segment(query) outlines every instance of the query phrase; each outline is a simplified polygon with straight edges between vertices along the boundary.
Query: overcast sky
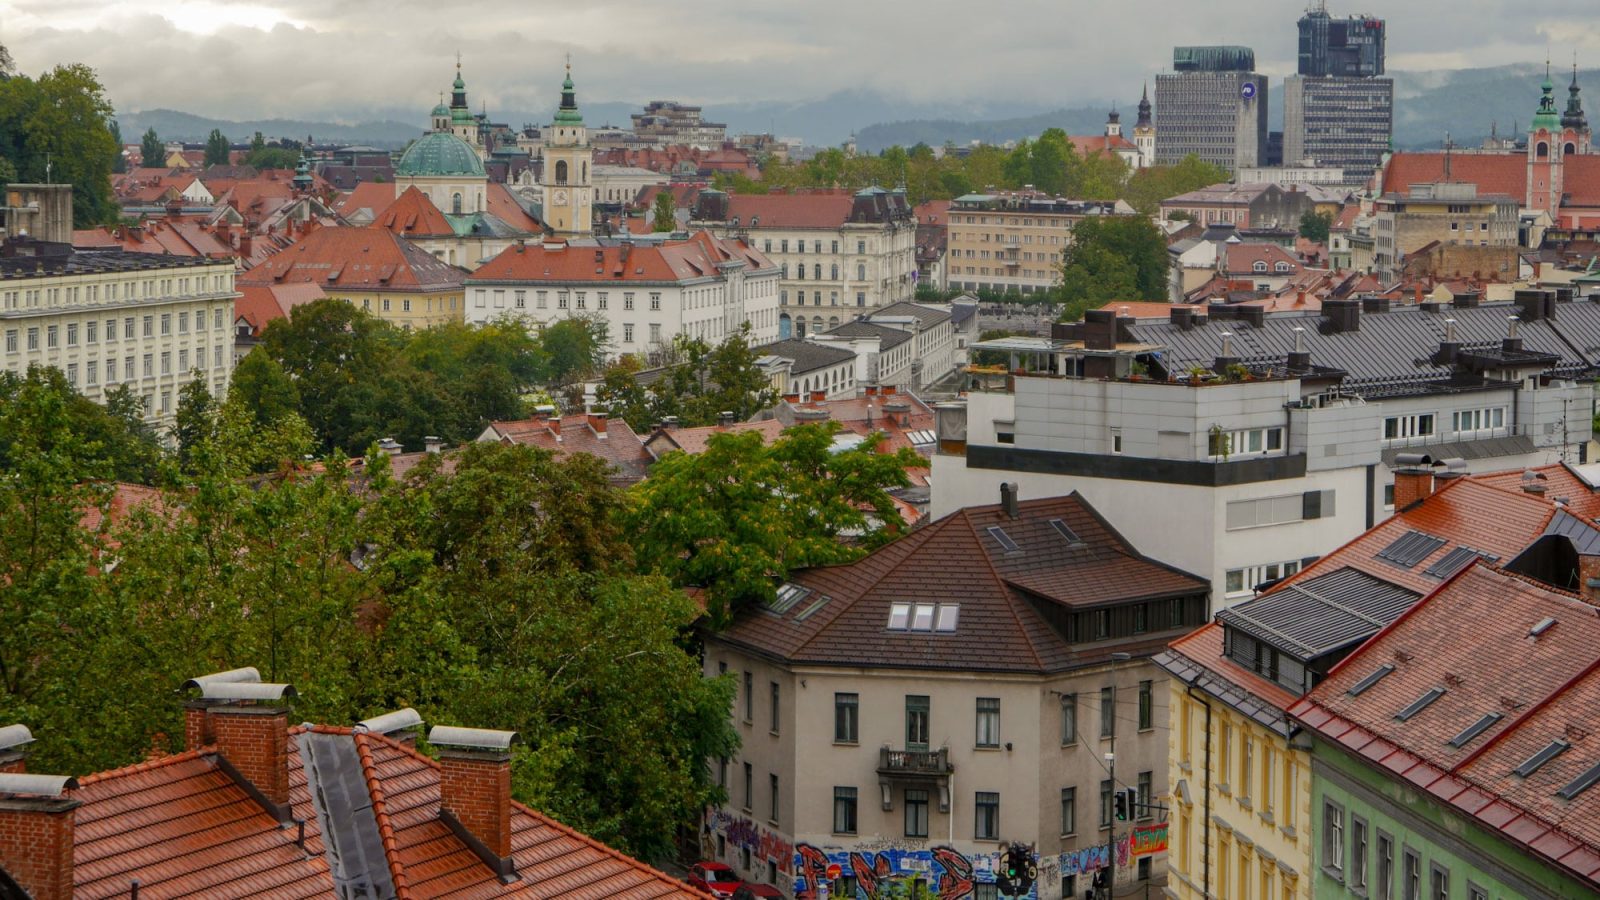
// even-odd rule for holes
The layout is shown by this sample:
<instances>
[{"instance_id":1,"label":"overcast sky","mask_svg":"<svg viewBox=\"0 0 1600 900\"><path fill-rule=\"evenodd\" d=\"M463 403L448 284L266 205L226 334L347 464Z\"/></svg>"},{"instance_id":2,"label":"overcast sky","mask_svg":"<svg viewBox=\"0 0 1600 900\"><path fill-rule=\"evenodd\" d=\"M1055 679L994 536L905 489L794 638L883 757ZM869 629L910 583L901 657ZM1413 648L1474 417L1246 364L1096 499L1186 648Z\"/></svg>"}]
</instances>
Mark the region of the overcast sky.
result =
<instances>
[{"instance_id":1,"label":"overcast sky","mask_svg":"<svg viewBox=\"0 0 1600 900\"><path fill-rule=\"evenodd\" d=\"M1260 69L1276 77L1292 72L1296 21L1304 6L1295 0L868 0L516 0L245 0L166 0L0 0L0 39L24 72L35 73L59 62L84 61L98 70L119 110L166 108L231 119L277 116L355 121L414 109L419 122L447 86L459 48L474 108L486 100L491 109L536 110L554 106L564 54L571 53L582 99L633 102L660 96L704 103L815 99L848 87L875 91L898 100L965 102L1001 97L1053 107L1137 97L1139 83L1169 65L1172 44L1239 43L1254 47ZM1548 50L1563 69L1577 51L1583 68L1600 66L1598 0L1385 0L1361 9L1332 2L1333 15L1368 12L1388 19L1390 69L1446 69L1542 60Z\"/></svg>"}]
</instances>

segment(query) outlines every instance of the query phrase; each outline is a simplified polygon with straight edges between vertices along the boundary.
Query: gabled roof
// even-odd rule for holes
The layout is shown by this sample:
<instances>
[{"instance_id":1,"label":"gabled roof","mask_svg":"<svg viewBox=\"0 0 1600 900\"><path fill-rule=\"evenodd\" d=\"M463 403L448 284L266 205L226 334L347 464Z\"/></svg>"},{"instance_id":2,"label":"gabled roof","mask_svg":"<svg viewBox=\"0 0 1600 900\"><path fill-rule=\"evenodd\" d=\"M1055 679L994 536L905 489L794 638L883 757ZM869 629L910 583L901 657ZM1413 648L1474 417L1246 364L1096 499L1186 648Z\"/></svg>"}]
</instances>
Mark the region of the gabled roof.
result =
<instances>
[{"instance_id":1,"label":"gabled roof","mask_svg":"<svg viewBox=\"0 0 1600 900\"><path fill-rule=\"evenodd\" d=\"M373 226L383 228L406 237L442 236L448 237L455 233L449 221L425 193L416 187L411 185L381 212L377 213L372 222Z\"/></svg>"},{"instance_id":2,"label":"gabled roof","mask_svg":"<svg viewBox=\"0 0 1600 900\"><path fill-rule=\"evenodd\" d=\"M777 438L785 428L785 424L773 418L754 422L737 422L726 426L722 425L684 428L657 428L643 443L651 457L658 460L667 453L679 450L692 455L704 452L711 437L717 434L755 432L760 433L764 442L769 443Z\"/></svg>"},{"instance_id":3,"label":"gabled roof","mask_svg":"<svg viewBox=\"0 0 1600 900\"><path fill-rule=\"evenodd\" d=\"M703 230L684 240L645 245L580 246L557 243L510 247L472 273L471 282L579 283L628 285L632 283L667 284L721 276L724 265L742 265L747 273L777 268L763 253L737 239L716 237Z\"/></svg>"},{"instance_id":4,"label":"gabled roof","mask_svg":"<svg viewBox=\"0 0 1600 900\"><path fill-rule=\"evenodd\" d=\"M293 308L327 297L319 284L303 282L265 285L257 284L240 284L238 289L242 296L235 301L235 319L242 319L248 323L253 335L259 336L272 320L288 318Z\"/></svg>"},{"instance_id":5,"label":"gabled roof","mask_svg":"<svg viewBox=\"0 0 1600 900\"><path fill-rule=\"evenodd\" d=\"M1205 581L1142 556L1113 531L1077 493L1068 496L1020 502L1018 518L1011 518L998 505L966 508L931 523L853 563L802 570L790 575L790 583L812 592L782 613L747 608L718 639L793 663L827 665L1034 673L1057 672L1104 659L1112 649L1128 649L1127 642L1070 643L1047 622L1043 609L1066 611L1168 597L1204 595ZM887 627L892 602L959 604L955 629L946 632L892 630ZM1019 549L1008 552L990 530L999 528ZM1059 532L1051 520L1060 520L1076 541Z\"/></svg>"},{"instance_id":6,"label":"gabled roof","mask_svg":"<svg viewBox=\"0 0 1600 900\"><path fill-rule=\"evenodd\" d=\"M880 342L880 350L888 350L910 341L913 336L910 332L894 327L859 320L847 322L826 331L824 335L848 338L878 338Z\"/></svg>"},{"instance_id":7,"label":"gabled roof","mask_svg":"<svg viewBox=\"0 0 1600 900\"><path fill-rule=\"evenodd\" d=\"M540 447L562 458L575 453L587 453L612 466L611 481L620 484L631 484L642 480L653 459L638 436L623 419L606 419L603 431L597 430L587 415L557 417L553 428L551 418L537 418L514 421L492 422L479 437L478 441L491 441Z\"/></svg>"},{"instance_id":8,"label":"gabled roof","mask_svg":"<svg viewBox=\"0 0 1600 900\"><path fill-rule=\"evenodd\" d=\"M1221 248L1222 258L1218 268L1226 274L1247 276L1257 274L1254 268L1256 263L1264 263L1267 267L1265 274L1292 274L1300 272L1300 265L1293 255L1278 245L1266 243L1238 243L1225 245ZM1277 270L1279 263L1288 266L1286 272Z\"/></svg>"},{"instance_id":9,"label":"gabled roof","mask_svg":"<svg viewBox=\"0 0 1600 900\"><path fill-rule=\"evenodd\" d=\"M125 896L134 878L153 896L245 896L302 897L339 895L339 885L363 881L388 886L382 893L400 898L477 897L703 897L699 892L517 802L511 806L511 845L519 880L506 885L440 817L440 764L411 747L385 735L319 725L289 729L286 745L292 817L305 822L304 849L297 845L298 830L282 827L223 767L214 747L206 747L83 778L73 796L77 799L74 857L75 896L82 898ZM354 793L345 801L368 817L340 835L345 842L369 838L371 855L348 852L341 857L338 877L330 869L328 823L313 795L312 780ZM316 743L316 771L307 767L306 748Z\"/></svg>"},{"instance_id":10,"label":"gabled roof","mask_svg":"<svg viewBox=\"0 0 1600 900\"><path fill-rule=\"evenodd\" d=\"M397 199L394 184L387 182L364 182L357 185L336 203L335 209L339 214L348 218L361 213L360 217L368 221L384 211Z\"/></svg>"},{"instance_id":11,"label":"gabled roof","mask_svg":"<svg viewBox=\"0 0 1600 900\"><path fill-rule=\"evenodd\" d=\"M440 260L391 231L380 227L324 227L314 231L289 248L269 258L238 278L239 284L269 284L285 282L306 282L351 291L447 291L460 289L465 275L463 271Z\"/></svg>"},{"instance_id":12,"label":"gabled roof","mask_svg":"<svg viewBox=\"0 0 1600 900\"><path fill-rule=\"evenodd\" d=\"M925 329L933 327L951 318L951 312L938 307L907 301L900 301L878 309L871 314L868 320L893 317L910 317L916 319L919 327Z\"/></svg>"},{"instance_id":13,"label":"gabled roof","mask_svg":"<svg viewBox=\"0 0 1600 900\"><path fill-rule=\"evenodd\" d=\"M1289 710L1295 718L1397 781L1411 786L1507 841L1600 889L1600 790L1588 788L1563 796L1589 768L1600 765L1600 749L1587 739L1600 725L1600 621L1592 607L1572 595L1476 564L1460 573L1332 670L1326 680ZM1541 764L1532 764L1536 754L1561 740L1571 746ZM1463 623L1470 623L1470 639L1463 639Z\"/></svg>"},{"instance_id":14,"label":"gabled roof","mask_svg":"<svg viewBox=\"0 0 1600 900\"><path fill-rule=\"evenodd\" d=\"M791 374L797 375L854 361L855 353L847 349L799 339L787 339L753 348L756 356L778 356L792 361Z\"/></svg>"}]
</instances>

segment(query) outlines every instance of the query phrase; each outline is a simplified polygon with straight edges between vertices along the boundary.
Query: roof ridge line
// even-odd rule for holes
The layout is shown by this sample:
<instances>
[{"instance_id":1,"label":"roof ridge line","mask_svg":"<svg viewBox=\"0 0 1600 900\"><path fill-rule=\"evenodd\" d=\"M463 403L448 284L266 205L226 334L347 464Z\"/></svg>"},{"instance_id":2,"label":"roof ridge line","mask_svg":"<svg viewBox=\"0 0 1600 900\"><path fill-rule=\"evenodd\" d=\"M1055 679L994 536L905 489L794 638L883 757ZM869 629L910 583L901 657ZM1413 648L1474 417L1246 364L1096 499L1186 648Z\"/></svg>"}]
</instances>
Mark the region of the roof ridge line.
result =
<instances>
[{"instance_id":1,"label":"roof ridge line","mask_svg":"<svg viewBox=\"0 0 1600 900\"><path fill-rule=\"evenodd\" d=\"M405 869L400 861L393 825L388 816L385 793L382 787L366 732L352 732L367 789L396 894L397 900L407 900L411 894Z\"/></svg>"},{"instance_id":2,"label":"roof ridge line","mask_svg":"<svg viewBox=\"0 0 1600 900\"><path fill-rule=\"evenodd\" d=\"M1482 756L1492 747L1497 745L1508 735L1513 733L1533 716L1548 706L1577 684L1600 669L1600 654L1596 654L1594 658L1577 673L1555 688L1500 730L1489 740L1446 771L1453 775Z\"/></svg>"},{"instance_id":3,"label":"roof ridge line","mask_svg":"<svg viewBox=\"0 0 1600 900\"><path fill-rule=\"evenodd\" d=\"M995 581L1002 586L1005 605L1019 630L1024 636L1036 668L1042 670L1047 668L1043 662L1033 639L1025 630L1016 608L1017 599L1009 582L1000 575L990 555L982 545L982 539L978 534L969 514L970 507L964 507L958 513L967 525L975 543L977 543L982 559ZM1053 498L1035 498L1039 499L1055 499Z\"/></svg>"},{"instance_id":4,"label":"roof ridge line","mask_svg":"<svg viewBox=\"0 0 1600 900\"><path fill-rule=\"evenodd\" d=\"M200 747L141 761L123 767L90 774L77 779L78 786L82 787L116 778L148 771L166 766L201 758L207 755L214 755L218 752L215 744L208 744Z\"/></svg>"}]
</instances>

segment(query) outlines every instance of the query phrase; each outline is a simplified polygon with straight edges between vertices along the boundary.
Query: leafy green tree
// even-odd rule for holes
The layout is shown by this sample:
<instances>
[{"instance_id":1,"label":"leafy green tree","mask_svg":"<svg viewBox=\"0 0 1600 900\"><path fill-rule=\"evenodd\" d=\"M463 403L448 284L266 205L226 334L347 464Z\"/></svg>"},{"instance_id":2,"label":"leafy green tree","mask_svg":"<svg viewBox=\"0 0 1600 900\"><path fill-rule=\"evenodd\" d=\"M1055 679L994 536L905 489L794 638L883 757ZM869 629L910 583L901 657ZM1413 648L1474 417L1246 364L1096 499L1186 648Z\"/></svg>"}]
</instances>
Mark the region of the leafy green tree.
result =
<instances>
[{"instance_id":1,"label":"leafy green tree","mask_svg":"<svg viewBox=\"0 0 1600 900\"><path fill-rule=\"evenodd\" d=\"M20 75L0 82L0 156L12 161L18 180L29 182L70 183L73 187L74 226L82 228L116 221L119 210L111 193L110 176L120 148L108 125L113 109L92 69L81 64L60 65L36 79Z\"/></svg>"},{"instance_id":2,"label":"leafy green tree","mask_svg":"<svg viewBox=\"0 0 1600 900\"><path fill-rule=\"evenodd\" d=\"M266 142L261 131L256 131L253 135L250 144L249 149L252 154L265 148Z\"/></svg>"},{"instance_id":3,"label":"leafy green tree","mask_svg":"<svg viewBox=\"0 0 1600 900\"><path fill-rule=\"evenodd\" d=\"M249 411L255 424L259 426L268 426L290 415L298 415L300 407L300 395L295 383L269 351L257 346L233 370L229 388L229 399Z\"/></svg>"},{"instance_id":4,"label":"leafy green tree","mask_svg":"<svg viewBox=\"0 0 1600 900\"><path fill-rule=\"evenodd\" d=\"M1162 200L1228 180L1227 173L1215 165L1201 161L1196 155L1190 154L1174 166L1154 166L1138 170L1129 179L1122 197L1140 213L1150 215L1157 213Z\"/></svg>"},{"instance_id":5,"label":"leafy green tree","mask_svg":"<svg viewBox=\"0 0 1600 900\"><path fill-rule=\"evenodd\" d=\"M1075 321L1086 308L1095 308L1113 300L1163 300L1167 292L1168 258L1164 239L1151 221L1141 216L1088 217L1075 226L1072 244L1066 252L1060 296L1064 306L1063 321Z\"/></svg>"},{"instance_id":6,"label":"leafy green tree","mask_svg":"<svg viewBox=\"0 0 1600 900\"><path fill-rule=\"evenodd\" d=\"M13 163L4 157L0 157L0 186L7 185L17 180L17 171Z\"/></svg>"},{"instance_id":7,"label":"leafy green tree","mask_svg":"<svg viewBox=\"0 0 1600 900\"><path fill-rule=\"evenodd\" d=\"M123 174L127 172L127 161L123 151L123 139L118 121L113 119L107 124L116 148L116 154L113 162L112 173L117 174Z\"/></svg>"},{"instance_id":8,"label":"leafy green tree","mask_svg":"<svg viewBox=\"0 0 1600 900\"><path fill-rule=\"evenodd\" d=\"M1332 213L1309 210L1302 215L1299 224L1299 232L1300 236L1312 241L1324 243L1328 241L1333 218Z\"/></svg>"},{"instance_id":9,"label":"leafy green tree","mask_svg":"<svg viewBox=\"0 0 1600 900\"><path fill-rule=\"evenodd\" d=\"M214 403L203 377L194 377L181 388L171 436L177 449L177 460L180 466L186 469L190 466L195 449L209 434Z\"/></svg>"},{"instance_id":10,"label":"leafy green tree","mask_svg":"<svg viewBox=\"0 0 1600 900\"><path fill-rule=\"evenodd\" d=\"M160 459L160 446L151 429L143 420L144 404L125 384L107 392L105 405L96 404L76 392L58 369L32 366L25 374L0 373L0 417L41 402L43 396L60 409L60 414L98 468L96 476L137 483L149 483L154 479ZM0 473L18 464L30 445L19 431L0 431Z\"/></svg>"},{"instance_id":11,"label":"leafy green tree","mask_svg":"<svg viewBox=\"0 0 1600 900\"><path fill-rule=\"evenodd\" d=\"M251 149L246 158L245 163L258 170L275 169L291 169L297 167L299 160L299 151L279 146L269 145L258 149Z\"/></svg>"},{"instance_id":12,"label":"leafy green tree","mask_svg":"<svg viewBox=\"0 0 1600 900\"><path fill-rule=\"evenodd\" d=\"M774 403L777 396L765 374L758 368L747 325L714 347L700 339L679 335L667 353L667 363L648 391L639 385L634 364L614 365L605 369L596 399L614 416L622 417L635 431L644 431L671 415L683 425L691 427L715 424L724 412L732 413L737 420L744 421Z\"/></svg>"},{"instance_id":13,"label":"leafy green tree","mask_svg":"<svg viewBox=\"0 0 1600 900\"><path fill-rule=\"evenodd\" d=\"M15 70L14 62L9 52L4 45L0 45L0 80L4 80L12 75Z\"/></svg>"},{"instance_id":14,"label":"leafy green tree","mask_svg":"<svg viewBox=\"0 0 1600 900\"><path fill-rule=\"evenodd\" d=\"M653 232L671 232L676 230L675 207L674 198L670 190L664 189L655 197L653 204Z\"/></svg>"},{"instance_id":15,"label":"leafy green tree","mask_svg":"<svg viewBox=\"0 0 1600 900\"><path fill-rule=\"evenodd\" d=\"M164 146L153 127L149 127L143 135L141 141L141 166L149 168L158 168L164 166L166 156Z\"/></svg>"},{"instance_id":16,"label":"leafy green tree","mask_svg":"<svg viewBox=\"0 0 1600 900\"><path fill-rule=\"evenodd\" d=\"M541 343L548 361L548 376L552 384L564 385L589 376L603 367L609 338L605 321L597 317L574 317L559 321L545 328L541 337Z\"/></svg>"},{"instance_id":17,"label":"leafy green tree","mask_svg":"<svg viewBox=\"0 0 1600 900\"><path fill-rule=\"evenodd\" d=\"M204 164L209 167L214 165L225 166L230 163L230 144L227 137L218 129L213 129L210 133L205 144L204 153Z\"/></svg>"},{"instance_id":18,"label":"leafy green tree","mask_svg":"<svg viewBox=\"0 0 1600 900\"><path fill-rule=\"evenodd\" d=\"M901 521L887 490L908 485L905 467L919 465L919 458L907 448L893 454L880 452L881 434L840 453L831 444L840 427L835 422L794 426L768 446L755 431L713 434L704 453L670 453L657 462L649 479L632 489L636 499L623 517L642 568L666 576L674 585L703 587L712 619L723 624L736 607L772 598L777 583L795 568L849 561L903 532Z\"/></svg>"}]
</instances>

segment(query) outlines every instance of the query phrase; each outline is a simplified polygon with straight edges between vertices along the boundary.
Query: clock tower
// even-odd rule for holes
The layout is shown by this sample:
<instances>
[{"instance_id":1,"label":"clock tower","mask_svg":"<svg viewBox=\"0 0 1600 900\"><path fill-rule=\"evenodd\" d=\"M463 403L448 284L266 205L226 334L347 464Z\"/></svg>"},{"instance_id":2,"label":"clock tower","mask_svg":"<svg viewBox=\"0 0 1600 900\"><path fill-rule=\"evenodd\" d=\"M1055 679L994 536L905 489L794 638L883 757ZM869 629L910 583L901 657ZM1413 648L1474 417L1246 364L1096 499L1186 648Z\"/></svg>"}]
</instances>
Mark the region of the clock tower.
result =
<instances>
[{"instance_id":1,"label":"clock tower","mask_svg":"<svg viewBox=\"0 0 1600 900\"><path fill-rule=\"evenodd\" d=\"M569 61L562 89L561 104L546 135L541 183L544 191L543 221L556 237L566 239L592 236L592 192L590 176L592 153L583 120L577 106Z\"/></svg>"}]
</instances>

